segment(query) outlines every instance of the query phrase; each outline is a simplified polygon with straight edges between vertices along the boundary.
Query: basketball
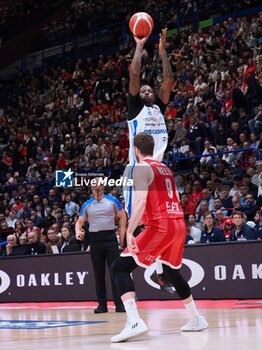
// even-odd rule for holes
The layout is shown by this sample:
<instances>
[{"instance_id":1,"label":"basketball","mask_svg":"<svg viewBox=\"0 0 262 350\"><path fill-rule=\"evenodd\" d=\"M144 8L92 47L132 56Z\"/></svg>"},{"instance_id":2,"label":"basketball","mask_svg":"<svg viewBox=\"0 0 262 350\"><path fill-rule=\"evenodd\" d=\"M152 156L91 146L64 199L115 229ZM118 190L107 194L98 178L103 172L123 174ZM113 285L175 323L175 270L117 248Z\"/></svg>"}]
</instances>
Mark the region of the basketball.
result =
<instances>
[{"instance_id":1,"label":"basketball","mask_svg":"<svg viewBox=\"0 0 262 350\"><path fill-rule=\"evenodd\" d=\"M136 37L140 38L148 36L151 32L153 28L154 24L152 17L148 14L144 12L139 12L135 14L130 18L129 25L130 30Z\"/></svg>"}]
</instances>

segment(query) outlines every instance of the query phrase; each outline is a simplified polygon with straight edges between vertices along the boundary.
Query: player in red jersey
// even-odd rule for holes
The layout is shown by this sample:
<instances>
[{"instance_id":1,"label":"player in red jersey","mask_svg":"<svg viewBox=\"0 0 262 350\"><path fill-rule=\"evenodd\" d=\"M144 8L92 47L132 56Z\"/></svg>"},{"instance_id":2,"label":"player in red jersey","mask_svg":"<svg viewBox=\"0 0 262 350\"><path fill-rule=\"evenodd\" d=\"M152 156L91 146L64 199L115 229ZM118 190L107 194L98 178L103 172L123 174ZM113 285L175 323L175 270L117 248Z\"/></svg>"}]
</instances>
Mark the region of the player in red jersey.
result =
<instances>
[{"instance_id":1,"label":"player in red jersey","mask_svg":"<svg viewBox=\"0 0 262 350\"><path fill-rule=\"evenodd\" d=\"M111 342L122 342L148 332L148 327L140 317L137 310L135 299L135 291L133 281L130 274L137 266L148 267L158 258L163 265L164 273L172 283L183 302L190 317L189 322L180 329L184 331L200 331L207 328L208 324L204 318L198 314L189 285L180 273L186 230L183 211L179 201L173 175L169 168L163 164L153 159L154 139L149 133L139 133L134 139L134 146L138 163L134 169L133 178L136 194L127 230L127 247L123 252L120 258L111 265L111 272L124 304L127 315L127 322L125 328L118 334L111 338ZM135 238L133 234L141 219L145 225L145 229Z\"/></svg>"}]
</instances>

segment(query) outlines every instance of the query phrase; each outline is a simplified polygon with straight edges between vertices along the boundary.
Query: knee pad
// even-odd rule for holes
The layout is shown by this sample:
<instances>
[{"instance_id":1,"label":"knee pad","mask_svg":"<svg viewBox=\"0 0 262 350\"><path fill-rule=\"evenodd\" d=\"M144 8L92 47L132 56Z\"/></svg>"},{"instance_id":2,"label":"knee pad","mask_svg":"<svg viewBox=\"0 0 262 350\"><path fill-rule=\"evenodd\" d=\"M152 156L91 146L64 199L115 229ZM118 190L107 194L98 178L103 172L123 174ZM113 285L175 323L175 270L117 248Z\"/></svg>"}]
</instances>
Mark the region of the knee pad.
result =
<instances>
[{"instance_id":1,"label":"knee pad","mask_svg":"<svg viewBox=\"0 0 262 350\"><path fill-rule=\"evenodd\" d=\"M180 271L180 269L172 269L168 266L164 265L163 269L169 280L171 281L175 288L177 293L182 300L187 299L191 294L191 290L187 282L181 274Z\"/></svg>"}]
</instances>

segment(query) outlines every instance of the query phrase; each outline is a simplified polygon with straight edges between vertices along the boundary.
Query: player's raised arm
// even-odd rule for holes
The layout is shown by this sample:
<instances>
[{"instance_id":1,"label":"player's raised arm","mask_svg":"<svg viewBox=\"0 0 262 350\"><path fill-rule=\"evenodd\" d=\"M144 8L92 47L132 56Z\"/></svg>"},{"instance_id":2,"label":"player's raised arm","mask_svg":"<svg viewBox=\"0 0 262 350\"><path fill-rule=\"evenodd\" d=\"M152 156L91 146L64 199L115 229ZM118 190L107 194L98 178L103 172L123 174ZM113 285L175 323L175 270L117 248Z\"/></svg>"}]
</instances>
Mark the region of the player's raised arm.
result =
<instances>
[{"instance_id":1,"label":"player's raised arm","mask_svg":"<svg viewBox=\"0 0 262 350\"><path fill-rule=\"evenodd\" d=\"M131 65L129 73L130 75L129 89L129 93L134 96L135 96L139 93L140 89L140 76L141 66L142 52L145 44L149 36L145 37L141 39L134 36L134 40L136 41L136 47L133 59Z\"/></svg>"},{"instance_id":2,"label":"player's raised arm","mask_svg":"<svg viewBox=\"0 0 262 350\"><path fill-rule=\"evenodd\" d=\"M173 78L172 69L169 61L167 57L166 48L166 40L167 28L163 29L161 33L160 32L159 47L159 53L161 57L163 69L163 82L159 91L159 97L164 104L168 104L169 102L171 92L173 83Z\"/></svg>"}]
</instances>

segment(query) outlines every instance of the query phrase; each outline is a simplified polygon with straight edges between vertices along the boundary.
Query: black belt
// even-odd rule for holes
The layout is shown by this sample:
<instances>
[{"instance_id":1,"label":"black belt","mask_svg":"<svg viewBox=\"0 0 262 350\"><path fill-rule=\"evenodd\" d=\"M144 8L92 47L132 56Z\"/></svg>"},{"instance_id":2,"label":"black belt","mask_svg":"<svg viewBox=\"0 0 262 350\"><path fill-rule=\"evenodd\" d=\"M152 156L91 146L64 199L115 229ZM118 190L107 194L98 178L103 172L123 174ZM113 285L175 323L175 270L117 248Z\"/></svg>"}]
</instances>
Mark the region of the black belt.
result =
<instances>
[{"instance_id":1,"label":"black belt","mask_svg":"<svg viewBox=\"0 0 262 350\"><path fill-rule=\"evenodd\" d=\"M102 230L98 231L89 231L89 235L90 243L98 241L110 240L110 241L114 240L113 241L117 240L116 237L115 230Z\"/></svg>"},{"instance_id":2,"label":"black belt","mask_svg":"<svg viewBox=\"0 0 262 350\"><path fill-rule=\"evenodd\" d=\"M90 234L103 233L113 233L111 232L115 233L115 230L102 230L98 231L89 231Z\"/></svg>"}]
</instances>

